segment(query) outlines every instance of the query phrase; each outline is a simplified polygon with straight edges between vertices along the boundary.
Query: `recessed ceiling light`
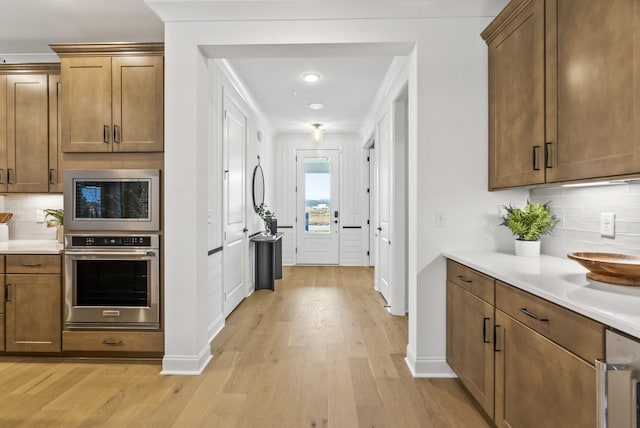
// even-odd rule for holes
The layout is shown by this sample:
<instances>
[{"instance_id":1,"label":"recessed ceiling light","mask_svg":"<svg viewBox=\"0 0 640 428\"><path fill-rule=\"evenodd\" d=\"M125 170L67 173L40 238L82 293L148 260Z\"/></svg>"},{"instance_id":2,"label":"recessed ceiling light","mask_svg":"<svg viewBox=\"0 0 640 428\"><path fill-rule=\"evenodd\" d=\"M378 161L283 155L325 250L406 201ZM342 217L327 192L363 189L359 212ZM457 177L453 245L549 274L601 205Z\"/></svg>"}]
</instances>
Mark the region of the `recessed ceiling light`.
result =
<instances>
[{"instance_id":1,"label":"recessed ceiling light","mask_svg":"<svg viewBox=\"0 0 640 428\"><path fill-rule=\"evenodd\" d=\"M316 82L320 79L320 75L317 73L312 72L308 72L308 73L303 74L302 78L307 82L311 83Z\"/></svg>"},{"instance_id":2,"label":"recessed ceiling light","mask_svg":"<svg viewBox=\"0 0 640 428\"><path fill-rule=\"evenodd\" d=\"M315 102L308 104L308 108L309 108L313 110L319 110L324 108L325 106L323 103Z\"/></svg>"}]
</instances>

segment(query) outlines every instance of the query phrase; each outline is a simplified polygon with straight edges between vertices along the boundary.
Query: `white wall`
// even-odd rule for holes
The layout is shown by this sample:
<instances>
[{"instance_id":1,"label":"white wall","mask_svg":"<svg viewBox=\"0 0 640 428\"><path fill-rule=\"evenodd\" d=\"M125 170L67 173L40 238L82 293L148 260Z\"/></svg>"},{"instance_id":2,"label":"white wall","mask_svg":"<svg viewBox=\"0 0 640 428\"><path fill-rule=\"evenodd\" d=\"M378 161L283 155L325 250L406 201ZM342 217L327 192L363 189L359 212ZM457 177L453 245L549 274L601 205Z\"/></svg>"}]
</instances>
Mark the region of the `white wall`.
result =
<instances>
[{"instance_id":1,"label":"white wall","mask_svg":"<svg viewBox=\"0 0 640 428\"><path fill-rule=\"evenodd\" d=\"M63 196L60 194L9 194L5 196L0 196L0 211L5 212L9 212L13 214L12 219L8 222L9 234L9 239L14 240L56 240L56 228L47 228L45 223L36 223L36 210L63 208Z\"/></svg>"},{"instance_id":2,"label":"white wall","mask_svg":"<svg viewBox=\"0 0 640 428\"><path fill-rule=\"evenodd\" d=\"M292 265L296 263L295 256L296 234L297 230L295 222L296 210L296 166L295 157L297 149L340 149L340 226L361 226L367 221L363 216L361 201L362 195L365 191L362 181L362 159L361 140L357 134L337 134L325 133L323 141L319 143L313 141L310 134L279 134L275 140L275 160L276 164L275 189L275 210L277 214L279 231L284 232L283 239L283 264ZM362 265L363 257L362 235L360 229L341 229L340 236L340 265ZM292 226L292 228L279 229L282 226Z\"/></svg>"},{"instance_id":3,"label":"white wall","mask_svg":"<svg viewBox=\"0 0 640 428\"><path fill-rule=\"evenodd\" d=\"M551 210L560 220L553 233L542 237L541 253L563 258L569 253L580 251L607 252L640 255L640 183L597 187L587 187L573 188L561 187L531 190L530 195L532 201L540 203L551 202ZM600 213L616 213L615 238L600 237Z\"/></svg>"},{"instance_id":4,"label":"white wall","mask_svg":"<svg viewBox=\"0 0 640 428\"><path fill-rule=\"evenodd\" d=\"M450 374L445 359L445 264L440 252L446 249L497 249L511 240L508 231L497 230L499 205L526 200L527 191L487 193L487 49L479 35L491 18L411 18L410 13L401 19L340 19L280 20L273 10L260 21L224 20L221 15L206 17L202 10L192 11L182 3L150 2L165 20L166 108L166 188L167 302L166 355L186 362L185 366L200 369L207 361L206 313L197 298L207 285L206 241L199 237L207 228L206 190L196 183L207 181L207 166L200 161L202 155L206 160L206 127L209 119L202 107L201 92L206 86L206 63L199 46L282 43L393 43L406 49L406 42L415 44L409 67L409 136L408 193L409 207L408 278L410 314L407 362L417 376L441 376ZM445 227L435 227L436 213L445 217ZM304 9L296 9L296 16L304 15ZM172 12L182 20L171 21ZM333 3L332 14L341 5ZM174 362L165 358L165 368ZM474 2L484 8L486 2ZM360 10L350 9L351 15Z\"/></svg>"}]
</instances>

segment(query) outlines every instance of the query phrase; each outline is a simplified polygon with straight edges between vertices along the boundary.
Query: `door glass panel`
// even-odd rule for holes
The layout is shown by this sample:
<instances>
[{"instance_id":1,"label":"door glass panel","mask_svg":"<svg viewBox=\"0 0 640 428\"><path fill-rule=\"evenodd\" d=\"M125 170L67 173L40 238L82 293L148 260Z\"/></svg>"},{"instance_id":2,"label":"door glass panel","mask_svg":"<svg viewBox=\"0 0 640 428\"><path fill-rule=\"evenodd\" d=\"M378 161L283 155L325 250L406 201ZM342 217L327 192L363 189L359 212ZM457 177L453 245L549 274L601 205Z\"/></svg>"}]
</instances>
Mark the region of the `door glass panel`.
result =
<instances>
[{"instance_id":1,"label":"door glass panel","mask_svg":"<svg viewBox=\"0 0 640 428\"><path fill-rule=\"evenodd\" d=\"M305 177L305 233L310 234L329 234L331 217L330 213L331 201L331 182L330 159L326 157L309 157L304 159Z\"/></svg>"}]
</instances>

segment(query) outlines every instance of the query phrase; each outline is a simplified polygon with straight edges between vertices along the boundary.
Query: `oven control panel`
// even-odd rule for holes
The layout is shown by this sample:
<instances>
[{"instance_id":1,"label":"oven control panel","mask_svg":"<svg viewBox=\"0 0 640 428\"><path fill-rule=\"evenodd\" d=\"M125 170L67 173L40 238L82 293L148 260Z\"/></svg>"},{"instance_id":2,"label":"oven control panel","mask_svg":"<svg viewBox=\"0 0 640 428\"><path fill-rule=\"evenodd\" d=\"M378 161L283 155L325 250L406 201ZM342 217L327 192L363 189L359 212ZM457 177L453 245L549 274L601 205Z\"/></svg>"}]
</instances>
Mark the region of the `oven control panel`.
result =
<instances>
[{"instance_id":1,"label":"oven control panel","mask_svg":"<svg viewBox=\"0 0 640 428\"><path fill-rule=\"evenodd\" d=\"M152 236L95 236L83 235L81 236L72 236L71 243L72 247L152 247Z\"/></svg>"}]
</instances>

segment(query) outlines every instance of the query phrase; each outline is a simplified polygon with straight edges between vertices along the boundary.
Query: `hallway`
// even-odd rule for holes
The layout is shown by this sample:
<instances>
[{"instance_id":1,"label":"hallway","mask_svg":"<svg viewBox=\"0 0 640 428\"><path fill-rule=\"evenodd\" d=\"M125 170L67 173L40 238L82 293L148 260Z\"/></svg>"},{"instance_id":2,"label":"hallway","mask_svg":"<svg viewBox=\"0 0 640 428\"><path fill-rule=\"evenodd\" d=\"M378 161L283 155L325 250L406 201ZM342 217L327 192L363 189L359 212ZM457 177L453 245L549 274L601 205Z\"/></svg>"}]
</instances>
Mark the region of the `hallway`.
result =
<instances>
[{"instance_id":1,"label":"hallway","mask_svg":"<svg viewBox=\"0 0 640 428\"><path fill-rule=\"evenodd\" d=\"M357 267L284 267L283 280L277 282L275 291L258 291L248 298L229 316L225 327L212 343L213 359L201 376L159 376L160 365L154 364L108 364L55 360L11 358L0 358L0 426L175 427L338 427L489 427L457 381L450 379L413 379L404 361L407 338L407 319L389 315L379 294L373 291L373 269Z\"/></svg>"}]
</instances>

